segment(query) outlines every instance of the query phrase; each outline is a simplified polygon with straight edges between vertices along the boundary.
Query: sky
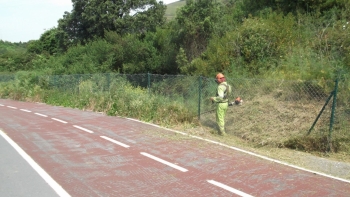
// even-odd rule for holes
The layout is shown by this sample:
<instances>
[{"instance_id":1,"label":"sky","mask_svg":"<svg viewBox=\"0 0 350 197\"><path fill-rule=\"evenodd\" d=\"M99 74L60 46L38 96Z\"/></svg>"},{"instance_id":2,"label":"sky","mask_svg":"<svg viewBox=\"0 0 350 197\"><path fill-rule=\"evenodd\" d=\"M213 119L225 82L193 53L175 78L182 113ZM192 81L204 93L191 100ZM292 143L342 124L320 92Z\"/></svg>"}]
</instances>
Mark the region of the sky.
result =
<instances>
[{"instance_id":1,"label":"sky","mask_svg":"<svg viewBox=\"0 0 350 197\"><path fill-rule=\"evenodd\" d=\"M0 40L12 42L27 42L30 40L38 40L45 31L55 27L57 27L58 22L57 21L63 17L65 11L72 12L72 4L71 0L0 0ZM172 3L179 0L163 0L163 3L166 4Z\"/></svg>"}]
</instances>

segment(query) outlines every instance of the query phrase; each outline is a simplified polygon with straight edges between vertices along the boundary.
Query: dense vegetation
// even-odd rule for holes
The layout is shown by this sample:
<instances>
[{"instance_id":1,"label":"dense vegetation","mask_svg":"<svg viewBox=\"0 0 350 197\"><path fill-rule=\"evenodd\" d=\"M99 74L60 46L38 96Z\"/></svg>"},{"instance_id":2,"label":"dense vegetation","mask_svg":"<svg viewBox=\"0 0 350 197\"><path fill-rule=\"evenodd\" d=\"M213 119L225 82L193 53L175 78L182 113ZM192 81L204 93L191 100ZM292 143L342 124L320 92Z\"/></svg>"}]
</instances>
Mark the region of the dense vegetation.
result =
<instances>
[{"instance_id":1,"label":"dense vegetation","mask_svg":"<svg viewBox=\"0 0 350 197\"><path fill-rule=\"evenodd\" d=\"M0 40L0 73L15 73L18 81L2 90L0 85L0 95L17 99L38 100L50 103L83 108L90 107L94 101L99 110L105 110L109 113L128 116L128 110L119 110L123 107L129 108L133 105L113 103L115 95L96 92L92 100L84 98L69 99L69 93L65 94L47 91L45 87L47 81L41 76L106 73L138 74L143 73L214 77L216 72L223 72L231 78L247 78L286 79L302 81L315 80L334 80L339 73L343 78L350 78L350 2L346 0L230 0L215 1L211 0L186 0L166 6L154 0L140 0L121 3L123 1L92 0L88 2L83 0L73 0L73 11L64 13L57 26L44 32L38 40L33 40L26 43L11 43ZM136 115L148 121L166 119L166 124L183 121L192 122L192 114L178 103L167 102L170 105L154 108L159 101L152 98L148 105L144 105L144 112L149 112L150 116ZM134 99L137 92L142 98L147 98L145 90L135 89L131 91ZM89 81L81 84L88 92L96 86ZM350 84L342 83L344 90L350 90ZM167 119L163 111L173 111ZM176 16L169 14L174 12L176 6ZM61 95L52 99L54 94ZM136 14L131 10L139 10ZM133 89L127 84L127 89ZM347 103L346 97L342 102Z\"/></svg>"},{"instance_id":2,"label":"dense vegetation","mask_svg":"<svg viewBox=\"0 0 350 197\"><path fill-rule=\"evenodd\" d=\"M350 65L350 35L349 21L350 17L350 3L345 0L292 1L286 0L282 1L266 0L257 2L252 0L226 0L220 1L204 0L196 1L188 0L178 9L175 18L167 22L165 16L167 6L152 0L137 1L132 4L120 4L109 1L92 1L88 4L82 0L73 1L73 11L64 13L63 18L59 19L57 27L46 31L42 34L39 40L33 40L26 43L15 43L1 42L0 61L0 72L14 72L22 70L31 71L39 71L49 74L67 74L113 72L126 73L130 74L137 73L182 74L212 76L217 72L221 71L238 76L302 79L334 78L335 71L340 69L348 72ZM132 14L130 10L144 7L147 4L148 9ZM176 2L167 9L176 6ZM28 50L23 52L23 46ZM12 48L18 46L17 50Z\"/></svg>"}]
</instances>

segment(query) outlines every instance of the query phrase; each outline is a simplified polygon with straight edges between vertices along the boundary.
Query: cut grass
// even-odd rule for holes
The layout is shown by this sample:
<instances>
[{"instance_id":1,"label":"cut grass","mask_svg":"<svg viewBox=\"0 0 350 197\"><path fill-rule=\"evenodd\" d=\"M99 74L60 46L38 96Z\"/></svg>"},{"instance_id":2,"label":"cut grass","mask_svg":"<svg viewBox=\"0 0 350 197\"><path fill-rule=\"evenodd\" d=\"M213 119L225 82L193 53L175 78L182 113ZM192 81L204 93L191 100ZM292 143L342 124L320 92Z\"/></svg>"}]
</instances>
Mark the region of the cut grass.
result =
<instances>
[{"instance_id":1,"label":"cut grass","mask_svg":"<svg viewBox=\"0 0 350 197\"><path fill-rule=\"evenodd\" d=\"M332 134L332 139L328 140L329 134L329 130L330 107L326 108L309 136L307 134L318 114L321 107L324 103L323 101L311 101L308 103L278 101L270 95L265 95L249 101L245 101L242 106L235 106L229 107L226 117L226 132L229 134L226 140L229 144L241 145L245 147L249 147L255 150L263 150L274 149L292 151L296 151L333 159L339 161L343 161L350 162L350 145L346 142L350 141L349 135L346 134L345 127L341 130L335 130ZM207 134L216 136L215 112L202 114L200 128L182 128L188 132L200 135ZM218 135L218 139L223 139Z\"/></svg>"}]
</instances>

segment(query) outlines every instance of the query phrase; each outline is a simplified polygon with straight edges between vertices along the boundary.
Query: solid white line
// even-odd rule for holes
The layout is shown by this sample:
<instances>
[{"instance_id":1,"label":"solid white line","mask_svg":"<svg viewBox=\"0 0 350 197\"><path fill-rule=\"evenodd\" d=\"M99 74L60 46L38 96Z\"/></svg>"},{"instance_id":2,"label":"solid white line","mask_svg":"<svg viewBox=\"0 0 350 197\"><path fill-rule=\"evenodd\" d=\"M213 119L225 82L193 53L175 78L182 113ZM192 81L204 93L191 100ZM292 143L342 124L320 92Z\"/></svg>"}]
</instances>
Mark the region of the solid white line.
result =
<instances>
[{"instance_id":1,"label":"solid white line","mask_svg":"<svg viewBox=\"0 0 350 197\"><path fill-rule=\"evenodd\" d=\"M22 149L9 137L2 131L0 129L0 135L17 151L30 165L43 179L47 182L60 197L70 197L70 195L53 179L50 175L46 173L44 169L43 169Z\"/></svg>"},{"instance_id":2,"label":"solid white line","mask_svg":"<svg viewBox=\"0 0 350 197\"><path fill-rule=\"evenodd\" d=\"M19 110L26 112L32 112L30 110L22 109Z\"/></svg>"},{"instance_id":3,"label":"solid white line","mask_svg":"<svg viewBox=\"0 0 350 197\"><path fill-rule=\"evenodd\" d=\"M250 195L238 190L228 186L219 182L212 180L206 180L210 183L217 186L222 188L233 193L243 197L254 197Z\"/></svg>"},{"instance_id":4,"label":"solid white line","mask_svg":"<svg viewBox=\"0 0 350 197\"><path fill-rule=\"evenodd\" d=\"M72 126L81 130L85 131L89 133L95 133L92 131L79 126L74 125Z\"/></svg>"},{"instance_id":5,"label":"solid white line","mask_svg":"<svg viewBox=\"0 0 350 197\"><path fill-rule=\"evenodd\" d=\"M187 172L188 170L186 169L171 163L159 158L154 156L147 153L142 152L139 154L141 154L145 156L155 160L162 163L174 168L183 172Z\"/></svg>"},{"instance_id":6,"label":"solid white line","mask_svg":"<svg viewBox=\"0 0 350 197\"><path fill-rule=\"evenodd\" d=\"M123 143L117 141L113 139L109 138L105 136L100 136L100 137L105 139L116 144L126 148L129 148L130 146Z\"/></svg>"},{"instance_id":7,"label":"solid white line","mask_svg":"<svg viewBox=\"0 0 350 197\"><path fill-rule=\"evenodd\" d=\"M211 143L219 145L225 147L241 152L257 157L270 161L275 162L279 164L291 167L297 169L315 174L326 177L344 182L350 183L350 180L345 179L337 177L327 174L311 170L294 165L278 160L274 159L264 156L248 151L235 147L227 145L226 144L207 139L192 135L186 133L171 129L159 126L151 123L143 122L139 120L128 118L127 119L131 120L145 124L151 125L159 128L159 127L164 129L170 131L187 136L194 138L200 139Z\"/></svg>"},{"instance_id":8,"label":"solid white line","mask_svg":"<svg viewBox=\"0 0 350 197\"><path fill-rule=\"evenodd\" d=\"M34 114L44 117L48 117L48 116L43 114L37 113Z\"/></svg>"},{"instance_id":9,"label":"solid white line","mask_svg":"<svg viewBox=\"0 0 350 197\"><path fill-rule=\"evenodd\" d=\"M7 106L8 108L17 109L16 107L11 106Z\"/></svg>"},{"instance_id":10,"label":"solid white line","mask_svg":"<svg viewBox=\"0 0 350 197\"><path fill-rule=\"evenodd\" d=\"M68 122L58 119L54 118L50 118L53 120L66 124Z\"/></svg>"}]
</instances>

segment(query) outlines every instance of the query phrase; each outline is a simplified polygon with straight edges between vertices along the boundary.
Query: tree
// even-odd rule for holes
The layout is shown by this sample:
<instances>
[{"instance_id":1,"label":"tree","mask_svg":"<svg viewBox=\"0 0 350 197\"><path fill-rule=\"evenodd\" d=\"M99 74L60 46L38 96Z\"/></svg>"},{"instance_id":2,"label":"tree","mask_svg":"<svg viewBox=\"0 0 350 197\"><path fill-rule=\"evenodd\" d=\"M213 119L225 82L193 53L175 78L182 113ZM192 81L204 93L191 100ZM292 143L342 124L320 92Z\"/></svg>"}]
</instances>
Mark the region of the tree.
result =
<instances>
[{"instance_id":1,"label":"tree","mask_svg":"<svg viewBox=\"0 0 350 197\"><path fill-rule=\"evenodd\" d=\"M120 34L151 31L155 31L156 27L165 23L164 15L166 7L162 2L159 3L155 0L135 0L131 1L119 0L72 0L73 4L73 9L71 13L66 12L62 19L58 20L58 29L60 41L60 46L66 49L68 45L79 43L84 44L95 38L103 38L105 34L105 31L114 31ZM136 12L135 15L131 13Z\"/></svg>"},{"instance_id":2,"label":"tree","mask_svg":"<svg viewBox=\"0 0 350 197\"><path fill-rule=\"evenodd\" d=\"M176 18L173 29L175 30L175 38L174 42L179 43L179 47L181 47L184 49L189 62L200 55L205 50L208 43L211 37L215 31L215 24L220 18L220 4L215 2L212 0L207 0L195 1L188 0L185 5L177 12Z\"/></svg>"},{"instance_id":3,"label":"tree","mask_svg":"<svg viewBox=\"0 0 350 197\"><path fill-rule=\"evenodd\" d=\"M49 55L53 55L57 53L59 49L58 45L57 30L56 28L52 28L52 29L45 31L38 40L34 40L29 42L27 48L28 52L39 54L40 54L44 53Z\"/></svg>"}]
</instances>

